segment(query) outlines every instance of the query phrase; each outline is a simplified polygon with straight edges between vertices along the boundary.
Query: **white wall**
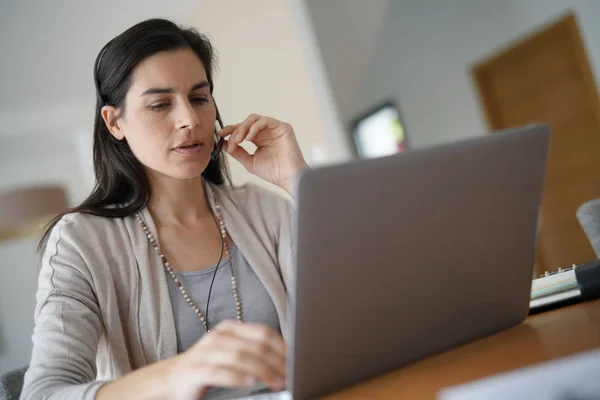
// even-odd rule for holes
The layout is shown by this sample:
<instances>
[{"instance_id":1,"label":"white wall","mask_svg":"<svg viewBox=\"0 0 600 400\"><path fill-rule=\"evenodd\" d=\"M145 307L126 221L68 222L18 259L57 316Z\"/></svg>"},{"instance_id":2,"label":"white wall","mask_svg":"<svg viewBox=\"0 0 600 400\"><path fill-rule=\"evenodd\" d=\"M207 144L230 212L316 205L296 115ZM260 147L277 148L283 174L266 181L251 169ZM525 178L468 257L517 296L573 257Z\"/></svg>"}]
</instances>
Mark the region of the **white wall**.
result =
<instances>
[{"instance_id":1,"label":"white wall","mask_svg":"<svg viewBox=\"0 0 600 400\"><path fill-rule=\"evenodd\" d=\"M361 84L356 96L359 100L355 107L340 113L347 115L361 111L389 96L397 100L401 108L409 137L415 147L421 147L479 135L488 130L471 76L471 68L475 63L543 25L560 16L570 8L575 11L595 75L600 76L600 2L593 0L459 0L453 1L421 0L417 1L393 1L388 11L387 18L369 67L360 79Z\"/></svg>"},{"instance_id":2,"label":"white wall","mask_svg":"<svg viewBox=\"0 0 600 400\"><path fill-rule=\"evenodd\" d=\"M92 70L95 57L102 46L116 34L142 19L154 17L179 18L197 4L197 0L164 1L160 0L92 1L62 0L45 1L31 0L1 0L0 5L0 47L3 56L0 65L2 88L0 92L0 120L12 122L1 124L0 132L22 130L19 125L12 125L13 121L19 122L16 117L30 116L20 120L21 124L38 126L39 122L31 118L34 112L54 121L51 114L55 115L57 121L86 124L89 113L89 105L94 105L94 87L92 79ZM79 118L76 110L84 111Z\"/></svg>"},{"instance_id":3,"label":"white wall","mask_svg":"<svg viewBox=\"0 0 600 400\"><path fill-rule=\"evenodd\" d=\"M215 80L215 97L225 124L239 123L252 113L270 116L290 123L294 128L303 153L309 162L313 162L313 149L318 148L328 150L326 126L309 69L309 65L302 46L299 28L289 2L280 0L263 0L259 2L243 2L232 0L221 0L201 5L188 15L186 21L208 35L218 52L219 64ZM265 185L260 179L250 175L235 160L229 159L235 184L247 181Z\"/></svg>"},{"instance_id":4,"label":"white wall","mask_svg":"<svg viewBox=\"0 0 600 400\"><path fill-rule=\"evenodd\" d=\"M326 119L328 123L328 137L335 148L335 153L332 161L344 161L355 157L353 147L348 131L348 124L360 105L360 94L361 86L378 44L390 6L391 0L296 0L299 23L305 25L304 40L309 56L314 55L310 60L314 79L318 86L320 100L327 112Z\"/></svg>"},{"instance_id":5,"label":"white wall","mask_svg":"<svg viewBox=\"0 0 600 400\"><path fill-rule=\"evenodd\" d=\"M345 114L356 107L356 103L362 79L356 79L365 76L375 52L391 6L392 0L306 0L308 10L325 62L325 68L329 76L329 80L337 99L339 105L340 117L345 120L353 116Z\"/></svg>"}]
</instances>

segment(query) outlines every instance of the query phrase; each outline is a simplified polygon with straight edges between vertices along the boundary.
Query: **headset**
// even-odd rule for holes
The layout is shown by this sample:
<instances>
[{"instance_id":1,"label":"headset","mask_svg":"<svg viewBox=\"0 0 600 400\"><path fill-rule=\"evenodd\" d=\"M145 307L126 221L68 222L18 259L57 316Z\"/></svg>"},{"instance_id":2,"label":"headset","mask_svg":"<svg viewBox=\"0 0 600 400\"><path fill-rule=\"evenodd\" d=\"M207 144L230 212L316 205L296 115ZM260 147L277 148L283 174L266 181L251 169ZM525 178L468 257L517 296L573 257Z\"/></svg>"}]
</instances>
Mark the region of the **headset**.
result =
<instances>
[{"instance_id":1,"label":"headset","mask_svg":"<svg viewBox=\"0 0 600 400\"><path fill-rule=\"evenodd\" d=\"M211 159L212 161L216 161L220 154L225 141L225 138L220 138L215 145L214 149L211 153ZM224 127L218 108L215 101L213 96L213 103L215 107L216 113L216 122L217 122L219 126L219 130L222 130ZM218 138L216 135L218 131L217 131L215 126L215 136Z\"/></svg>"}]
</instances>

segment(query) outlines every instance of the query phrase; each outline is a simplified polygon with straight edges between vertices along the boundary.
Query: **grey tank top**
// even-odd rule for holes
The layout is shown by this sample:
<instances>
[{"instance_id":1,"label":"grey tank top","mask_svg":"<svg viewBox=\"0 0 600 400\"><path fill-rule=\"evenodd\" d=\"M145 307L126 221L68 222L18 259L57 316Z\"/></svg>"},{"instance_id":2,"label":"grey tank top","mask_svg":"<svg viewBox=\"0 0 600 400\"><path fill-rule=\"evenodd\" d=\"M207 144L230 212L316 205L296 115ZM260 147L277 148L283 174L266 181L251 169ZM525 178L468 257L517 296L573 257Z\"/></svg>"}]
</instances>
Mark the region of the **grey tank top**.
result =
<instances>
[{"instance_id":1,"label":"grey tank top","mask_svg":"<svg viewBox=\"0 0 600 400\"><path fill-rule=\"evenodd\" d=\"M243 318L244 322L252 322L265 324L271 326L275 331L280 332L278 317L272 300L261 282L254 272L241 252L234 243L231 249L231 254L238 292L242 305ZM199 340L205 333L202 323L197 315L186 301L170 275L166 274L174 317L177 339L178 352L183 352ZM236 320L236 309L232 291L230 266L225 255L217 270L211 294L208 317L208 326L211 330L220 322L227 319ZM209 289L216 266L198 271L176 272L177 276L191 298L205 316Z\"/></svg>"}]
</instances>

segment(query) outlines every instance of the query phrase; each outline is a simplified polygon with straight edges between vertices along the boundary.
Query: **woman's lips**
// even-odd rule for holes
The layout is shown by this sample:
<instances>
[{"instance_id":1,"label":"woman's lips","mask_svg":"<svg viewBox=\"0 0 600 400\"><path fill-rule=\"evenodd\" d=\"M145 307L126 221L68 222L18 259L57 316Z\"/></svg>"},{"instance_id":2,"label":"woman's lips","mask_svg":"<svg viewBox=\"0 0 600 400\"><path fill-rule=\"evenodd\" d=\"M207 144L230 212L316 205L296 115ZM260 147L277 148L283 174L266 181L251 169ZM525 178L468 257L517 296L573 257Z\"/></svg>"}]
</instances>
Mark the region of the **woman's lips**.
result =
<instances>
[{"instance_id":1,"label":"woman's lips","mask_svg":"<svg viewBox=\"0 0 600 400\"><path fill-rule=\"evenodd\" d=\"M174 149L175 152L182 154L194 154L200 151L202 147L201 143L197 143L193 144L180 146Z\"/></svg>"}]
</instances>

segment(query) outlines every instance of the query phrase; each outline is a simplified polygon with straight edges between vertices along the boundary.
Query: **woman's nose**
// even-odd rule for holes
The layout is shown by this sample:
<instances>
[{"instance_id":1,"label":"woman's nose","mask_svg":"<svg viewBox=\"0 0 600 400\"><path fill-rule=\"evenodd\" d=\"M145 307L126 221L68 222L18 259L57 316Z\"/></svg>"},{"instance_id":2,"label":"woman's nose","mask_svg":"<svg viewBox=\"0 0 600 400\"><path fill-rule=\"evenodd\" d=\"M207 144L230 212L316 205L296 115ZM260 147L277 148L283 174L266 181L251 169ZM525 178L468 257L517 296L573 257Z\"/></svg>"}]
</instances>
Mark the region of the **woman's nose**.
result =
<instances>
[{"instance_id":1,"label":"woman's nose","mask_svg":"<svg viewBox=\"0 0 600 400\"><path fill-rule=\"evenodd\" d=\"M180 103L178 108L177 113L176 125L177 129L192 129L196 127L199 123L199 119L194 108L192 106L187 100Z\"/></svg>"}]
</instances>

